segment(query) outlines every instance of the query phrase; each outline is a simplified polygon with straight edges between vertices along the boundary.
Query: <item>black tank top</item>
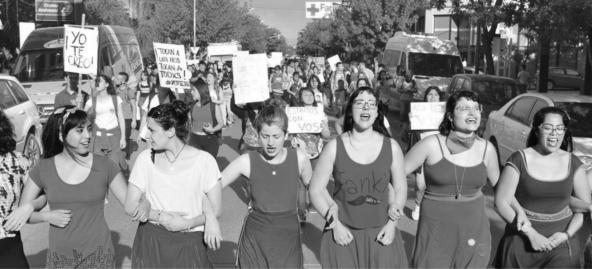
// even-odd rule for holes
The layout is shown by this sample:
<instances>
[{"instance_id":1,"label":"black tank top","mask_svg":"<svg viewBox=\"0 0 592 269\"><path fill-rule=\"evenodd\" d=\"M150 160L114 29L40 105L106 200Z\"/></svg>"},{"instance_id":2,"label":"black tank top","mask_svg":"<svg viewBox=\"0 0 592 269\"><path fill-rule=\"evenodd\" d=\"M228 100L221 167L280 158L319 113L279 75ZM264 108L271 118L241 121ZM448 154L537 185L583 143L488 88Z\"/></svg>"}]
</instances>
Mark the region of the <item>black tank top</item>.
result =
<instances>
[{"instance_id":1,"label":"black tank top","mask_svg":"<svg viewBox=\"0 0 592 269\"><path fill-rule=\"evenodd\" d=\"M335 181L335 186L333 197L339 208L339 218L342 223L352 228L359 229L378 227L382 226L388 221L388 185L391 179L392 152L390 139L384 136L381 150L375 161L369 164L360 164L353 161L349 156L345 148L342 136L337 136L337 148L333 174Z\"/></svg>"},{"instance_id":2,"label":"black tank top","mask_svg":"<svg viewBox=\"0 0 592 269\"><path fill-rule=\"evenodd\" d=\"M297 201L298 181L300 177L297 153L294 149L287 149L287 156L283 163L277 164L271 164L263 160L259 152L253 151L249 151L250 167L250 173L249 182L251 186L251 195L252 205L254 209L264 212L280 212L295 211L297 206Z\"/></svg>"}]
</instances>

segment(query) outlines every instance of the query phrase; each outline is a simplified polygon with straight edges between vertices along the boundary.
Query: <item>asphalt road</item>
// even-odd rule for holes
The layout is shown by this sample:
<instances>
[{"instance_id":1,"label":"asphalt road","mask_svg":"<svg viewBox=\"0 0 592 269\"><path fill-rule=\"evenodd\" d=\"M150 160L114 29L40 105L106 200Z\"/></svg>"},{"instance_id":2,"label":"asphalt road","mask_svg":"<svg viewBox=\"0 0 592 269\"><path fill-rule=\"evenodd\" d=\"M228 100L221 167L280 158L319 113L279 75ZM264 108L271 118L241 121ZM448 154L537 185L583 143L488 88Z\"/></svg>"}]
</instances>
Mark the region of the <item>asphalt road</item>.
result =
<instances>
[{"instance_id":1,"label":"asphalt road","mask_svg":"<svg viewBox=\"0 0 592 269\"><path fill-rule=\"evenodd\" d=\"M241 179L223 190L223 212L220 221L224 239L221 249L209 253L211 259L217 267L234 267L237 243L246 212L247 196L244 189L245 181ZM129 268L131 265L130 254L137 223L132 222L128 216L124 214L121 204L110 194L105 207L105 216L112 233L112 237L116 252L116 263L117 267ZM43 224L25 225L22 231L22 238L29 263L33 267L44 267L48 244L48 224ZM302 226L302 233L305 267L310 268L320 268L319 262L320 242L323 224L322 218L317 214L313 213L309 215L308 222ZM220 149L217 160L221 170L225 168L229 162L238 156L237 147L240 135L240 126L238 122L223 131L223 144ZM492 252L496 248L505 224L493 209L493 195L490 187L486 191L487 201L487 213L490 219L493 238ZM404 217L400 222L398 226L401 231L408 257L411 257L417 223L413 221L408 217ZM408 178L409 191L405 213L409 217L414 203L414 184L412 178ZM396 115L389 113L388 117L393 135L400 142L400 123ZM139 150L132 157L131 162L132 166ZM332 128L335 119L330 117L330 124ZM140 150L146 149L145 145L140 145Z\"/></svg>"}]
</instances>

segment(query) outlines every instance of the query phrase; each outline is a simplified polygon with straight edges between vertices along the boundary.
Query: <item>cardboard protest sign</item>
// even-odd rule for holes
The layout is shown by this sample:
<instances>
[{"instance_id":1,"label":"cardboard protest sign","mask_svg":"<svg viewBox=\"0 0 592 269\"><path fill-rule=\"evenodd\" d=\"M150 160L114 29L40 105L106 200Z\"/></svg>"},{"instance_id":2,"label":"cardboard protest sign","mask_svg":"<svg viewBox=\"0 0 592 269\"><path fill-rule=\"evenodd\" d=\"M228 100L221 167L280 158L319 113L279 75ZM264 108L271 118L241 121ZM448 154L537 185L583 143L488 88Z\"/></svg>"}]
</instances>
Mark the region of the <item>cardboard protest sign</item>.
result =
<instances>
[{"instance_id":1,"label":"cardboard protest sign","mask_svg":"<svg viewBox=\"0 0 592 269\"><path fill-rule=\"evenodd\" d=\"M74 73L92 75L96 75L98 68L98 52L99 36L98 27L69 25L65 25L64 28L64 71Z\"/></svg>"},{"instance_id":2,"label":"cardboard protest sign","mask_svg":"<svg viewBox=\"0 0 592 269\"><path fill-rule=\"evenodd\" d=\"M310 56L308 59L312 62L314 62L316 66L320 69L324 69L325 67L325 58L323 57L314 57Z\"/></svg>"},{"instance_id":3,"label":"cardboard protest sign","mask_svg":"<svg viewBox=\"0 0 592 269\"><path fill-rule=\"evenodd\" d=\"M327 59L327 61L330 66L332 71L335 71L336 69L336 64L342 61L338 55L335 55Z\"/></svg>"},{"instance_id":4,"label":"cardboard protest sign","mask_svg":"<svg viewBox=\"0 0 592 269\"><path fill-rule=\"evenodd\" d=\"M238 104L242 104L265 101L269 98L268 79L267 58L267 54L240 54L233 57L232 65L234 77L235 90L234 88L235 102Z\"/></svg>"},{"instance_id":5,"label":"cardboard protest sign","mask_svg":"<svg viewBox=\"0 0 592 269\"><path fill-rule=\"evenodd\" d=\"M409 116L411 128L411 130L437 130L439 126L443 119L445 112L445 102L410 102L410 112Z\"/></svg>"},{"instance_id":6,"label":"cardboard protest sign","mask_svg":"<svg viewBox=\"0 0 592 269\"><path fill-rule=\"evenodd\" d=\"M167 44L159 43L153 43L160 83L162 87L170 88L176 90L190 88L189 80L191 75L187 68L187 64L185 56L185 47L182 45Z\"/></svg>"},{"instance_id":7,"label":"cardboard protest sign","mask_svg":"<svg viewBox=\"0 0 592 269\"><path fill-rule=\"evenodd\" d=\"M320 133L322 130L322 122L325 116L323 110L323 106L311 107L286 107L286 113L288 117L288 133Z\"/></svg>"}]
</instances>

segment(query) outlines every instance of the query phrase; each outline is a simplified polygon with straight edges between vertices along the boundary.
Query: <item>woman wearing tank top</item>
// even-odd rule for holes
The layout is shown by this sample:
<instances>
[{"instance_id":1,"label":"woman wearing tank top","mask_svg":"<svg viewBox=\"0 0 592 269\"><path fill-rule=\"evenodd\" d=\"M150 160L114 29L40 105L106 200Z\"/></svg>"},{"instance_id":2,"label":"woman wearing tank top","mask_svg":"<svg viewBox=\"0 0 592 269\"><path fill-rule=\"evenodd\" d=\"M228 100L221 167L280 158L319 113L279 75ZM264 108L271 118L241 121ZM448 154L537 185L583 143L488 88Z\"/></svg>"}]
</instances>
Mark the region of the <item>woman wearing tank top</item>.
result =
<instances>
[{"instance_id":1,"label":"woman wearing tank top","mask_svg":"<svg viewBox=\"0 0 592 269\"><path fill-rule=\"evenodd\" d=\"M220 133L224 125L224 119L222 115L221 106L217 104L213 101L209 91L208 86L203 85L199 85L198 88L192 88L192 94L194 101L191 111L191 133L189 139L189 144L192 146L207 152L216 158L219 150L221 136ZM208 80L213 79L213 74L207 74Z\"/></svg>"},{"instance_id":2,"label":"woman wearing tank top","mask_svg":"<svg viewBox=\"0 0 592 269\"><path fill-rule=\"evenodd\" d=\"M310 162L305 153L284 147L284 142L287 136L288 119L283 109L275 106L265 106L255 119L255 124L262 147L259 151L251 151L240 156L227 166L222 175L222 185L226 187L242 175L249 180L251 199L251 208L246 218L239 240L237 255L237 265L241 268L303 268L303 256L300 235L300 227L297 215L297 192L299 180L308 187L312 172Z\"/></svg>"},{"instance_id":3,"label":"woman wearing tank top","mask_svg":"<svg viewBox=\"0 0 592 269\"><path fill-rule=\"evenodd\" d=\"M382 114L378 112L376 95L371 88L363 87L356 90L351 96L346 108L344 133L328 143L325 147L316 166L310 190L310 197L315 207L325 218L327 224L321 240L320 262L323 268L406 268L408 264L401 235L396 228L398 219L389 217L389 210L401 211L406 201L407 186L403 168L403 158L402 151L397 143L389 137L383 124ZM326 187L332 174L335 181L335 188L332 194L328 193ZM391 183L394 188L392 193Z\"/></svg>"},{"instance_id":4,"label":"woman wearing tank top","mask_svg":"<svg viewBox=\"0 0 592 269\"><path fill-rule=\"evenodd\" d=\"M569 128L569 118L566 112L557 107L545 107L535 114L526 149L516 152L509 158L504 168L496 194L495 202L499 212L508 223L497 253L495 265L498 268L581 268L580 259L582 241L574 237L583 223L583 214L570 210L570 197L573 195L589 204L591 195L586 180L586 173L581 161L572 152L572 138ZM516 213L508 204L514 197L519 201L531 224L518 227L514 221Z\"/></svg>"},{"instance_id":5,"label":"woman wearing tank top","mask_svg":"<svg viewBox=\"0 0 592 269\"><path fill-rule=\"evenodd\" d=\"M444 118L439 128L439 133L420 140L405 156L405 173L409 174L424 165L426 189L421 205L417 234L411 263L413 267L422 268L486 268L490 260L491 240L489 222L485 209L485 199L481 191L489 179L490 185L495 186L499 176L499 167L495 148L487 141L477 137L476 133L481 119L481 105L477 94L469 91L460 91L451 95L447 102Z\"/></svg>"}]
</instances>

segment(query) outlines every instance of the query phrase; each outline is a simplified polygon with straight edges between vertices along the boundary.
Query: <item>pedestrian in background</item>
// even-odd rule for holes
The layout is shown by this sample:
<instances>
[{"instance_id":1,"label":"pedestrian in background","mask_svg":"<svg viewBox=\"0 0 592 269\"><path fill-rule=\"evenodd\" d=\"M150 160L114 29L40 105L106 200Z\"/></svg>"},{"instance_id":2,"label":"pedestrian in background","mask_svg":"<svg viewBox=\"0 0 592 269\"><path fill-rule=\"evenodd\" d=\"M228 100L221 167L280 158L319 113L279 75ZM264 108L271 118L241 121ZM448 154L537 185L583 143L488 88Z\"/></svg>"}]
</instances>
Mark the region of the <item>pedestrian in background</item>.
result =
<instances>
[{"instance_id":1,"label":"pedestrian in background","mask_svg":"<svg viewBox=\"0 0 592 269\"><path fill-rule=\"evenodd\" d=\"M302 242L300 236L300 228L297 215L297 188L299 180L304 186L309 184L312 171L309 160L302 152L284 147L284 142L288 135L287 130L288 120L284 109L274 106L265 106L257 116L255 124L262 147L261 151L250 151L240 156L229 164L222 174L222 186L228 186L242 175L248 179L251 198L251 208L245 220L239 240L237 254L238 268L303 268Z\"/></svg>"},{"instance_id":2,"label":"pedestrian in background","mask_svg":"<svg viewBox=\"0 0 592 269\"><path fill-rule=\"evenodd\" d=\"M206 245L215 250L220 247L221 235L218 219L221 207L221 186L218 181L221 176L216 160L209 154L186 144L188 133L187 125L189 108L180 100L172 103L159 105L149 111L147 121L151 143L150 148L140 153L135 163L131 175L125 205L126 212L133 216L144 195L151 206L147 222L140 223L135 236L131 255L133 268L211 268L212 264L207 256Z\"/></svg>"},{"instance_id":3,"label":"pedestrian in background","mask_svg":"<svg viewBox=\"0 0 592 269\"><path fill-rule=\"evenodd\" d=\"M149 96L150 94L151 89L149 80L149 76L147 71L142 71L141 74L141 78L137 86L136 95L137 104L138 108L137 109L140 122L145 113L141 108ZM139 128L139 123L137 127Z\"/></svg>"},{"instance_id":4,"label":"pedestrian in background","mask_svg":"<svg viewBox=\"0 0 592 269\"><path fill-rule=\"evenodd\" d=\"M498 249L495 264L496 268L581 268L580 260L583 246L576 233L583 225L583 213L570 210L570 200L572 195L590 204L591 192L586 180L585 168L579 158L572 153L573 147L572 136L569 127L570 122L568 114L559 108L547 107L538 111L534 116L531 130L527 140L527 148L514 153L509 158L505 166L496 192L495 203L500 214L508 223ZM515 221L517 212L509 206L514 197L522 207L529 220L529 225L518 226Z\"/></svg>"},{"instance_id":5,"label":"pedestrian in background","mask_svg":"<svg viewBox=\"0 0 592 269\"><path fill-rule=\"evenodd\" d=\"M223 102L222 109L225 113L226 117L224 117L224 122L225 126L228 126L234 124L235 118L235 116L233 112L232 113L231 105L233 97L233 90L231 82L232 81L228 79L224 77L220 83L221 93L223 96Z\"/></svg>"},{"instance_id":6,"label":"pedestrian in background","mask_svg":"<svg viewBox=\"0 0 592 269\"><path fill-rule=\"evenodd\" d=\"M81 95L78 95L79 89L78 85L79 81L79 74L64 72L64 79L66 82L65 88L54 96L54 108L56 109L60 107L71 105L76 106L83 109L85 105L89 98L89 94L84 91L81 91Z\"/></svg>"},{"instance_id":7,"label":"pedestrian in background","mask_svg":"<svg viewBox=\"0 0 592 269\"><path fill-rule=\"evenodd\" d=\"M131 137L132 129L136 129L137 125L136 115L138 107L136 101L136 89L128 86L129 75L124 72L119 72L115 78L114 81L116 88L117 95L121 98L122 102L121 107L121 111L123 115L125 124L125 134L124 134L126 142L125 153L125 159L129 161L132 151L132 147L130 137Z\"/></svg>"},{"instance_id":8,"label":"pedestrian in background","mask_svg":"<svg viewBox=\"0 0 592 269\"><path fill-rule=\"evenodd\" d=\"M190 111L191 115L190 119L191 131L188 144L196 148L203 150L207 152L216 158L218 153L221 137L218 133L222 130L224 121L222 114L221 107L211 101L209 87L200 87L192 90L192 94L194 101ZM213 74L208 74L209 79L213 78Z\"/></svg>"},{"instance_id":9,"label":"pedestrian in background","mask_svg":"<svg viewBox=\"0 0 592 269\"><path fill-rule=\"evenodd\" d=\"M403 154L397 142L390 138L383 124L382 116L377 109L378 101L371 88L364 87L355 91L350 98L346 111L344 133L328 143L323 150L315 169L310 189L311 200L319 213L324 216L327 223L321 240L320 261L323 268L407 268L408 264L401 235L397 228L398 219L390 216L389 211L401 211L406 201L406 181L403 169ZM335 191L330 195L326 188L332 174L335 181ZM391 200L391 182L394 187ZM368 182L373 182L372 187L367 187ZM333 214L331 210L338 211Z\"/></svg>"}]
</instances>

